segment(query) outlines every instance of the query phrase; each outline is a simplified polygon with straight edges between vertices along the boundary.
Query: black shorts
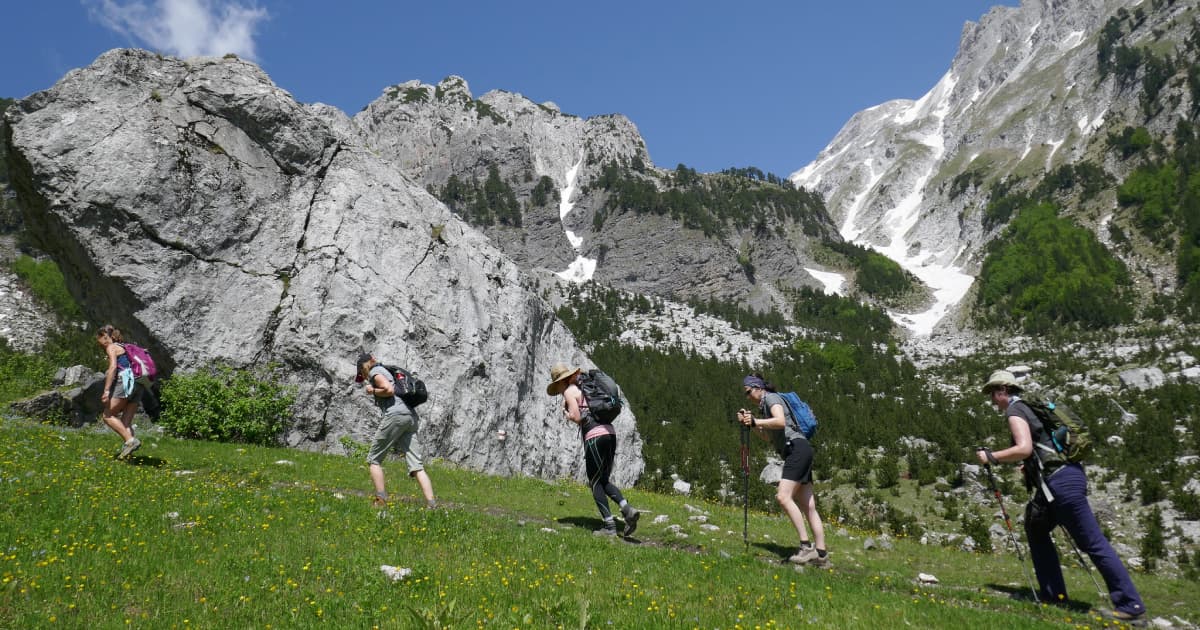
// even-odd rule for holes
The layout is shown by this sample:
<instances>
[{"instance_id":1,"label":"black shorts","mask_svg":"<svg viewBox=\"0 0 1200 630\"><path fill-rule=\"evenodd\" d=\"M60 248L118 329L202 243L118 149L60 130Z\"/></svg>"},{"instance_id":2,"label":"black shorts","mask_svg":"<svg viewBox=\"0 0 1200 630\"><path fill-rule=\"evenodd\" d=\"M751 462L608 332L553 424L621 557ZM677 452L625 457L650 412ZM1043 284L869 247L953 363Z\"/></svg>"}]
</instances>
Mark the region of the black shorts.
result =
<instances>
[{"instance_id":1,"label":"black shorts","mask_svg":"<svg viewBox=\"0 0 1200 630\"><path fill-rule=\"evenodd\" d=\"M782 479L804 484L812 484L812 468L814 453L812 446L807 439L797 438L790 443L787 448L786 457L782 472Z\"/></svg>"}]
</instances>

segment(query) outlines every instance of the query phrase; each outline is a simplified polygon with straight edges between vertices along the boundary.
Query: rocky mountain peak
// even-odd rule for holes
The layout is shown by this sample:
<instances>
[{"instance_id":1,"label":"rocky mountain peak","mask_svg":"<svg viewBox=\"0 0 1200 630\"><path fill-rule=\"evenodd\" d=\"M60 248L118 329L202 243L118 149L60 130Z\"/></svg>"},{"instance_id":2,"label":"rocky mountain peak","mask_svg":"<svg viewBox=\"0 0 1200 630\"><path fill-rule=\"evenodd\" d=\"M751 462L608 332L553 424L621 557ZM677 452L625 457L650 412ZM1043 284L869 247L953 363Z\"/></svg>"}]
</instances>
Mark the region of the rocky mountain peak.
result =
<instances>
[{"instance_id":1,"label":"rocky mountain peak","mask_svg":"<svg viewBox=\"0 0 1200 630\"><path fill-rule=\"evenodd\" d=\"M1081 159L1109 121L1138 119L1137 103L1112 76L1102 77L1097 64L1097 38L1106 21L1118 10L1135 11L1139 0L1029 0L1020 7L995 7L978 22L964 25L959 49L947 73L921 99L891 101L855 114L815 160L791 175L791 182L823 194L830 213L845 238L881 251L932 287L938 299L931 309L916 313L892 313L895 320L919 334L930 334L962 301L972 284L982 249L999 231L984 228L981 218L989 184L1003 179L1037 177L1057 166ZM1147 36L1185 8L1179 7L1149 14L1138 32ZM957 175L976 173L980 183L965 190L950 185Z\"/></svg>"}]
</instances>

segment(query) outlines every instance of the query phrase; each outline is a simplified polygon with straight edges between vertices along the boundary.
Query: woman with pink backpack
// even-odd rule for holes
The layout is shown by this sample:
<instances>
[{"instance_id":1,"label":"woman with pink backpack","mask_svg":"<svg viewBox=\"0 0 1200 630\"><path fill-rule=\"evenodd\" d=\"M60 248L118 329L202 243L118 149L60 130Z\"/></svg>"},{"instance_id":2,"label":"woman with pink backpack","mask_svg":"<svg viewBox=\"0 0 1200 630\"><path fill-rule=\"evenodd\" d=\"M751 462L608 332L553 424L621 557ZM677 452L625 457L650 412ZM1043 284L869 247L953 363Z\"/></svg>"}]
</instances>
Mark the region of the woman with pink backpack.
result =
<instances>
[{"instance_id":1,"label":"woman with pink backpack","mask_svg":"<svg viewBox=\"0 0 1200 630\"><path fill-rule=\"evenodd\" d=\"M108 358L108 367L105 374L104 389L101 398L103 419L106 424L123 439L124 443L116 458L125 459L141 446L141 442L133 433L132 421L145 387L135 376L129 354L126 350L121 332L112 325L104 325L97 332L97 342L104 350Z\"/></svg>"}]
</instances>

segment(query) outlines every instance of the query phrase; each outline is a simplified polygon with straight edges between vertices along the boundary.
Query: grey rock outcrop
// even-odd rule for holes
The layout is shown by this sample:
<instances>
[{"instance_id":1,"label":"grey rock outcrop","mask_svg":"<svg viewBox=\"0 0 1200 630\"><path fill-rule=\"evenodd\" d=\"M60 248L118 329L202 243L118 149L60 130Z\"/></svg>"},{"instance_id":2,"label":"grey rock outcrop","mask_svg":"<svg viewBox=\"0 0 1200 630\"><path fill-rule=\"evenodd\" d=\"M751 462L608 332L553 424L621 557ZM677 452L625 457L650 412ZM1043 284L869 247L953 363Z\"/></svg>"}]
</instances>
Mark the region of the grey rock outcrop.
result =
<instances>
[{"instance_id":1,"label":"grey rock outcrop","mask_svg":"<svg viewBox=\"0 0 1200 630\"><path fill-rule=\"evenodd\" d=\"M1157 388L1165 384L1166 378L1162 370L1156 367L1150 367L1148 368L1137 368L1121 371L1118 375L1120 383L1125 387L1141 390L1145 390Z\"/></svg>"},{"instance_id":2,"label":"grey rock outcrop","mask_svg":"<svg viewBox=\"0 0 1200 630\"><path fill-rule=\"evenodd\" d=\"M365 143L422 186L440 191L452 177L462 181L485 181L493 167L501 180L511 187L523 209L521 226L490 225L481 229L525 270L548 270L566 277L572 265L584 259L595 263L594 272L574 275L645 295L709 298L743 301L757 308L789 306L779 287L821 286L803 267L813 264L806 251L812 238L791 221L748 229L733 228L722 237L710 237L669 215L604 210L610 194L599 184L607 164L621 164L661 191L671 182L671 172L654 167L640 133L630 120L618 114L582 118L561 112L552 104L537 104L519 94L495 90L475 99L464 79L453 75L432 86L413 81L389 87L352 120ZM548 202L532 203L532 191L545 176L554 184ZM822 238L841 239L823 214L813 219ZM753 259L754 278L738 260L741 252ZM602 211L606 217L598 224L594 219Z\"/></svg>"},{"instance_id":3,"label":"grey rock outcrop","mask_svg":"<svg viewBox=\"0 0 1200 630\"><path fill-rule=\"evenodd\" d=\"M252 64L236 59L172 59L137 50L115 50L8 109L10 164L30 232L63 268L71 290L96 319L115 323L153 351L162 370L190 370L216 360L243 366L272 360L284 364L299 390L295 423L285 439L293 447L331 449L342 435L368 442L377 415L354 382L353 356L365 349L407 365L428 382L432 399L419 409L429 455L488 472L552 477L582 475L579 438L544 391L551 364L563 360L590 367L590 362L517 265L387 161L362 144L346 120L330 107L301 105ZM628 411L616 421L621 436L616 482L629 483L642 472L640 439Z\"/></svg>"},{"instance_id":4,"label":"grey rock outcrop","mask_svg":"<svg viewBox=\"0 0 1200 630\"><path fill-rule=\"evenodd\" d=\"M55 420L77 427L95 422L102 410L100 398L103 391L104 374L90 369L84 366L74 366L70 368L60 369L53 382L54 389L24 400L16 401L11 404L13 411L33 418Z\"/></svg>"}]
</instances>

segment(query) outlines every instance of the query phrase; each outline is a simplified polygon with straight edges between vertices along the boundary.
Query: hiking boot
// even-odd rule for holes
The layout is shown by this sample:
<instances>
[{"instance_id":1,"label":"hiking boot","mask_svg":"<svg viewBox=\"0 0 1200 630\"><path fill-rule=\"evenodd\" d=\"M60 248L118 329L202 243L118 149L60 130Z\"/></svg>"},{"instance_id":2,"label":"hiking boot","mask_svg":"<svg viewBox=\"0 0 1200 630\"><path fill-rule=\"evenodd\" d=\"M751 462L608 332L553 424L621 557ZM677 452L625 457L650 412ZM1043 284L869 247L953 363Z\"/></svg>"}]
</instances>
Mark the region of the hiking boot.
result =
<instances>
[{"instance_id":1,"label":"hiking boot","mask_svg":"<svg viewBox=\"0 0 1200 630\"><path fill-rule=\"evenodd\" d=\"M790 563L798 565L805 565L810 563L819 556L818 555L814 547L801 547L796 554L791 556L786 560Z\"/></svg>"},{"instance_id":2,"label":"hiking boot","mask_svg":"<svg viewBox=\"0 0 1200 630\"><path fill-rule=\"evenodd\" d=\"M812 559L808 562L808 566L811 566L819 568L823 568L830 565L830 561L828 553L822 557L814 548L812 551Z\"/></svg>"},{"instance_id":3,"label":"hiking boot","mask_svg":"<svg viewBox=\"0 0 1200 630\"><path fill-rule=\"evenodd\" d=\"M631 507L628 507L622 510L622 514L624 518L625 525L624 530L622 535L626 537L630 536L635 532L640 515L639 511Z\"/></svg>"},{"instance_id":4,"label":"hiking boot","mask_svg":"<svg viewBox=\"0 0 1200 630\"><path fill-rule=\"evenodd\" d=\"M133 436L130 440L125 442L117 457L119 459L124 459L128 457L141 446L140 440Z\"/></svg>"},{"instance_id":5,"label":"hiking boot","mask_svg":"<svg viewBox=\"0 0 1200 630\"><path fill-rule=\"evenodd\" d=\"M1122 611L1102 609L1099 612L1101 616L1133 626L1141 627L1146 625L1146 617L1145 613L1130 613Z\"/></svg>"},{"instance_id":6,"label":"hiking boot","mask_svg":"<svg viewBox=\"0 0 1200 630\"><path fill-rule=\"evenodd\" d=\"M617 536L617 531L615 522L606 522L602 527L593 531L593 534L597 536L609 537L613 537Z\"/></svg>"}]
</instances>

